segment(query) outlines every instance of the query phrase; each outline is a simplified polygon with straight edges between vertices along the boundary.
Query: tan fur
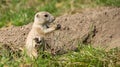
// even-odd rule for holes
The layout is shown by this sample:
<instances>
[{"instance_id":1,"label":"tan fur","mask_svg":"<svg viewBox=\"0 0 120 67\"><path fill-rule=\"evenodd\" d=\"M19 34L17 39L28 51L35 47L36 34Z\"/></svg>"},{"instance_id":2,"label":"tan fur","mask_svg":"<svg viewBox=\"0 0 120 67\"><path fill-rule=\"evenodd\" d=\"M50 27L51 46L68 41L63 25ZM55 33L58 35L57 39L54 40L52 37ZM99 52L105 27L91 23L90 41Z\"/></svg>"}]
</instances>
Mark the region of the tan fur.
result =
<instances>
[{"instance_id":1,"label":"tan fur","mask_svg":"<svg viewBox=\"0 0 120 67\"><path fill-rule=\"evenodd\" d=\"M37 58L38 57L37 50L35 49L36 41L35 43L34 38L38 38L39 40L44 39L45 35L49 33L54 31L54 29L55 31L57 26L48 28L47 27L48 24L54 21L54 18L50 13L46 12L39 12L37 13L36 14L34 20L34 21L31 31L30 31L26 40L26 45L25 46L28 57L29 56L33 58L33 57ZM48 16L45 16L46 15Z\"/></svg>"}]
</instances>

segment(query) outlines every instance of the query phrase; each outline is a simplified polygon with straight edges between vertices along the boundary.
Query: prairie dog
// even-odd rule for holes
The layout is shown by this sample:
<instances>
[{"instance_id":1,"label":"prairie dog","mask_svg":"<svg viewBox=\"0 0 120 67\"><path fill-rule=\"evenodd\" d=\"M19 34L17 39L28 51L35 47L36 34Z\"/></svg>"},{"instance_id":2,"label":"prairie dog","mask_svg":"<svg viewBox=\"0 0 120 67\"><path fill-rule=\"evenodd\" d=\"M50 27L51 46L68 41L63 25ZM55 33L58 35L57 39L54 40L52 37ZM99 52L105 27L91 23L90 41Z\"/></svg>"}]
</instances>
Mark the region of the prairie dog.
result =
<instances>
[{"instance_id":1,"label":"prairie dog","mask_svg":"<svg viewBox=\"0 0 120 67\"><path fill-rule=\"evenodd\" d=\"M55 20L54 15L53 17L50 13L46 12L39 12L35 14L34 21L31 31L30 31L26 40L26 45L25 46L27 54L27 55L33 58L33 57L37 58L38 54L37 53L37 49L36 51L35 47L37 44L38 43L42 41L44 39L45 35L54 31L60 29L61 26L59 24L55 26L48 28L48 25Z\"/></svg>"}]
</instances>

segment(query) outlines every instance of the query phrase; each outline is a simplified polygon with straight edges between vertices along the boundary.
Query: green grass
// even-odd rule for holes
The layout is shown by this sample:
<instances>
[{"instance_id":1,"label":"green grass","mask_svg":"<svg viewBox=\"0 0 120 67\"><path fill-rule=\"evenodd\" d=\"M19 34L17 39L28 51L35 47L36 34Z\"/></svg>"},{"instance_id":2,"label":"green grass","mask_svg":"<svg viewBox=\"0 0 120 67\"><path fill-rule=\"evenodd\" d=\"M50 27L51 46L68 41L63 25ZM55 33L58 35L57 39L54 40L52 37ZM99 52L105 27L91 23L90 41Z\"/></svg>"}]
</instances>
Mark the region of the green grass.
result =
<instances>
[{"instance_id":1,"label":"green grass","mask_svg":"<svg viewBox=\"0 0 120 67\"><path fill-rule=\"evenodd\" d=\"M18 52L14 53L7 49L8 50L6 50L2 48L2 51L1 49L0 53L3 53L0 56L0 67L8 66L9 67L16 67L24 65L25 66L40 67L119 67L120 65L120 56L119 58L120 53L120 49L118 48L112 49L108 52L107 53L104 49L100 48L93 48L92 46L88 45L86 45L80 44L77 51L69 51L68 53L61 55L52 56L52 55L46 52L44 54L48 56L44 58L42 58L43 54L42 52L37 59L34 59L32 60L23 53L23 55L22 53L20 57L19 58Z\"/></svg>"},{"instance_id":2,"label":"green grass","mask_svg":"<svg viewBox=\"0 0 120 67\"><path fill-rule=\"evenodd\" d=\"M120 4L120 0L37 0L33 1L29 0L1 0L0 3L1 4L0 7L0 27L4 26L8 26L12 25L19 26L26 24L27 24L33 21L34 15L36 12L41 11L47 11L51 13L55 16L57 16L61 15L65 13L75 13L75 12L80 10L84 8L92 7L101 6L118 6L119 8Z\"/></svg>"},{"instance_id":3,"label":"green grass","mask_svg":"<svg viewBox=\"0 0 120 67\"><path fill-rule=\"evenodd\" d=\"M19 51L15 52L11 51L11 50L0 47L0 67L8 66L9 67L16 67L24 65L29 65L35 67L120 67L120 56L119 58L120 53L120 49L118 48L113 49L108 52L105 51L105 49L99 48L93 48L93 47L89 45L90 46L81 46L80 44L78 51L71 51L66 54L62 55L60 55L52 56L52 55L48 53L44 53L48 56L46 58L42 58L43 53L39 55L38 59L30 60L32 59L28 58L23 52L19 57ZM66 13L73 13L79 10L90 7L105 6L114 6L119 7L120 5L120 0L32 0L34 1L28 0L1 0L0 3L0 27L13 25L17 26L21 26L22 25L27 24L33 21L34 17L34 14L39 11L47 11L51 13L55 16L59 16Z\"/></svg>"}]
</instances>

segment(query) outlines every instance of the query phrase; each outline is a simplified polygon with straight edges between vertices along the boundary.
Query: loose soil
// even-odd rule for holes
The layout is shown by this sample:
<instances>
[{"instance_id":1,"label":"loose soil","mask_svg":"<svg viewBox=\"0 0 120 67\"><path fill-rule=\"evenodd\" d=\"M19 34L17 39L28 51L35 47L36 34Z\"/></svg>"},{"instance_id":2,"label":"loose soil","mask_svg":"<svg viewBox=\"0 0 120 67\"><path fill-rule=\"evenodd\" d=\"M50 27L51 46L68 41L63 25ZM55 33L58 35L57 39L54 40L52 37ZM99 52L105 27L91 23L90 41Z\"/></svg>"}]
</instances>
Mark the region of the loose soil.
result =
<instances>
[{"instance_id":1,"label":"loose soil","mask_svg":"<svg viewBox=\"0 0 120 67\"><path fill-rule=\"evenodd\" d=\"M79 43L90 44L96 47L103 47L107 49L115 48L120 46L120 8L114 7L98 7L100 8L89 9L85 9L82 11L78 13L70 15L71 14L62 15L64 16L57 17L54 23L55 24L61 24L62 28L61 29L50 34L46 36L46 41L51 47L52 49L53 47L58 54L64 53L70 50L76 50L77 47ZM4 45L8 45L14 47L12 48L17 48L17 49L24 46L27 35L31 28L32 24L31 22L30 24L22 26L17 27L13 26L5 28L1 28L0 31L0 43L2 43Z\"/></svg>"}]
</instances>

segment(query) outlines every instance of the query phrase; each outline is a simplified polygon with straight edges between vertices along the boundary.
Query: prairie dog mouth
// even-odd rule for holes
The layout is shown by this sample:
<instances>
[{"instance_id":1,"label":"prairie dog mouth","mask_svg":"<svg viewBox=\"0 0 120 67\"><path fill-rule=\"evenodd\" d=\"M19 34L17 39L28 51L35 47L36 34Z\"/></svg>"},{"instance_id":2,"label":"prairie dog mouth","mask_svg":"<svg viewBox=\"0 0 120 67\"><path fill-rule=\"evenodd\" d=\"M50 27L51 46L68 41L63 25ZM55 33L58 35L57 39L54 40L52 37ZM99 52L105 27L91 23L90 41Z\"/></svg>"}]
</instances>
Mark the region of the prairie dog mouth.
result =
<instances>
[{"instance_id":1,"label":"prairie dog mouth","mask_svg":"<svg viewBox=\"0 0 120 67\"><path fill-rule=\"evenodd\" d=\"M46 28L49 28L48 24L47 26L46 24Z\"/></svg>"},{"instance_id":2,"label":"prairie dog mouth","mask_svg":"<svg viewBox=\"0 0 120 67\"><path fill-rule=\"evenodd\" d=\"M45 24L46 28L48 28L54 24L55 18L54 19L50 21L50 22Z\"/></svg>"}]
</instances>

